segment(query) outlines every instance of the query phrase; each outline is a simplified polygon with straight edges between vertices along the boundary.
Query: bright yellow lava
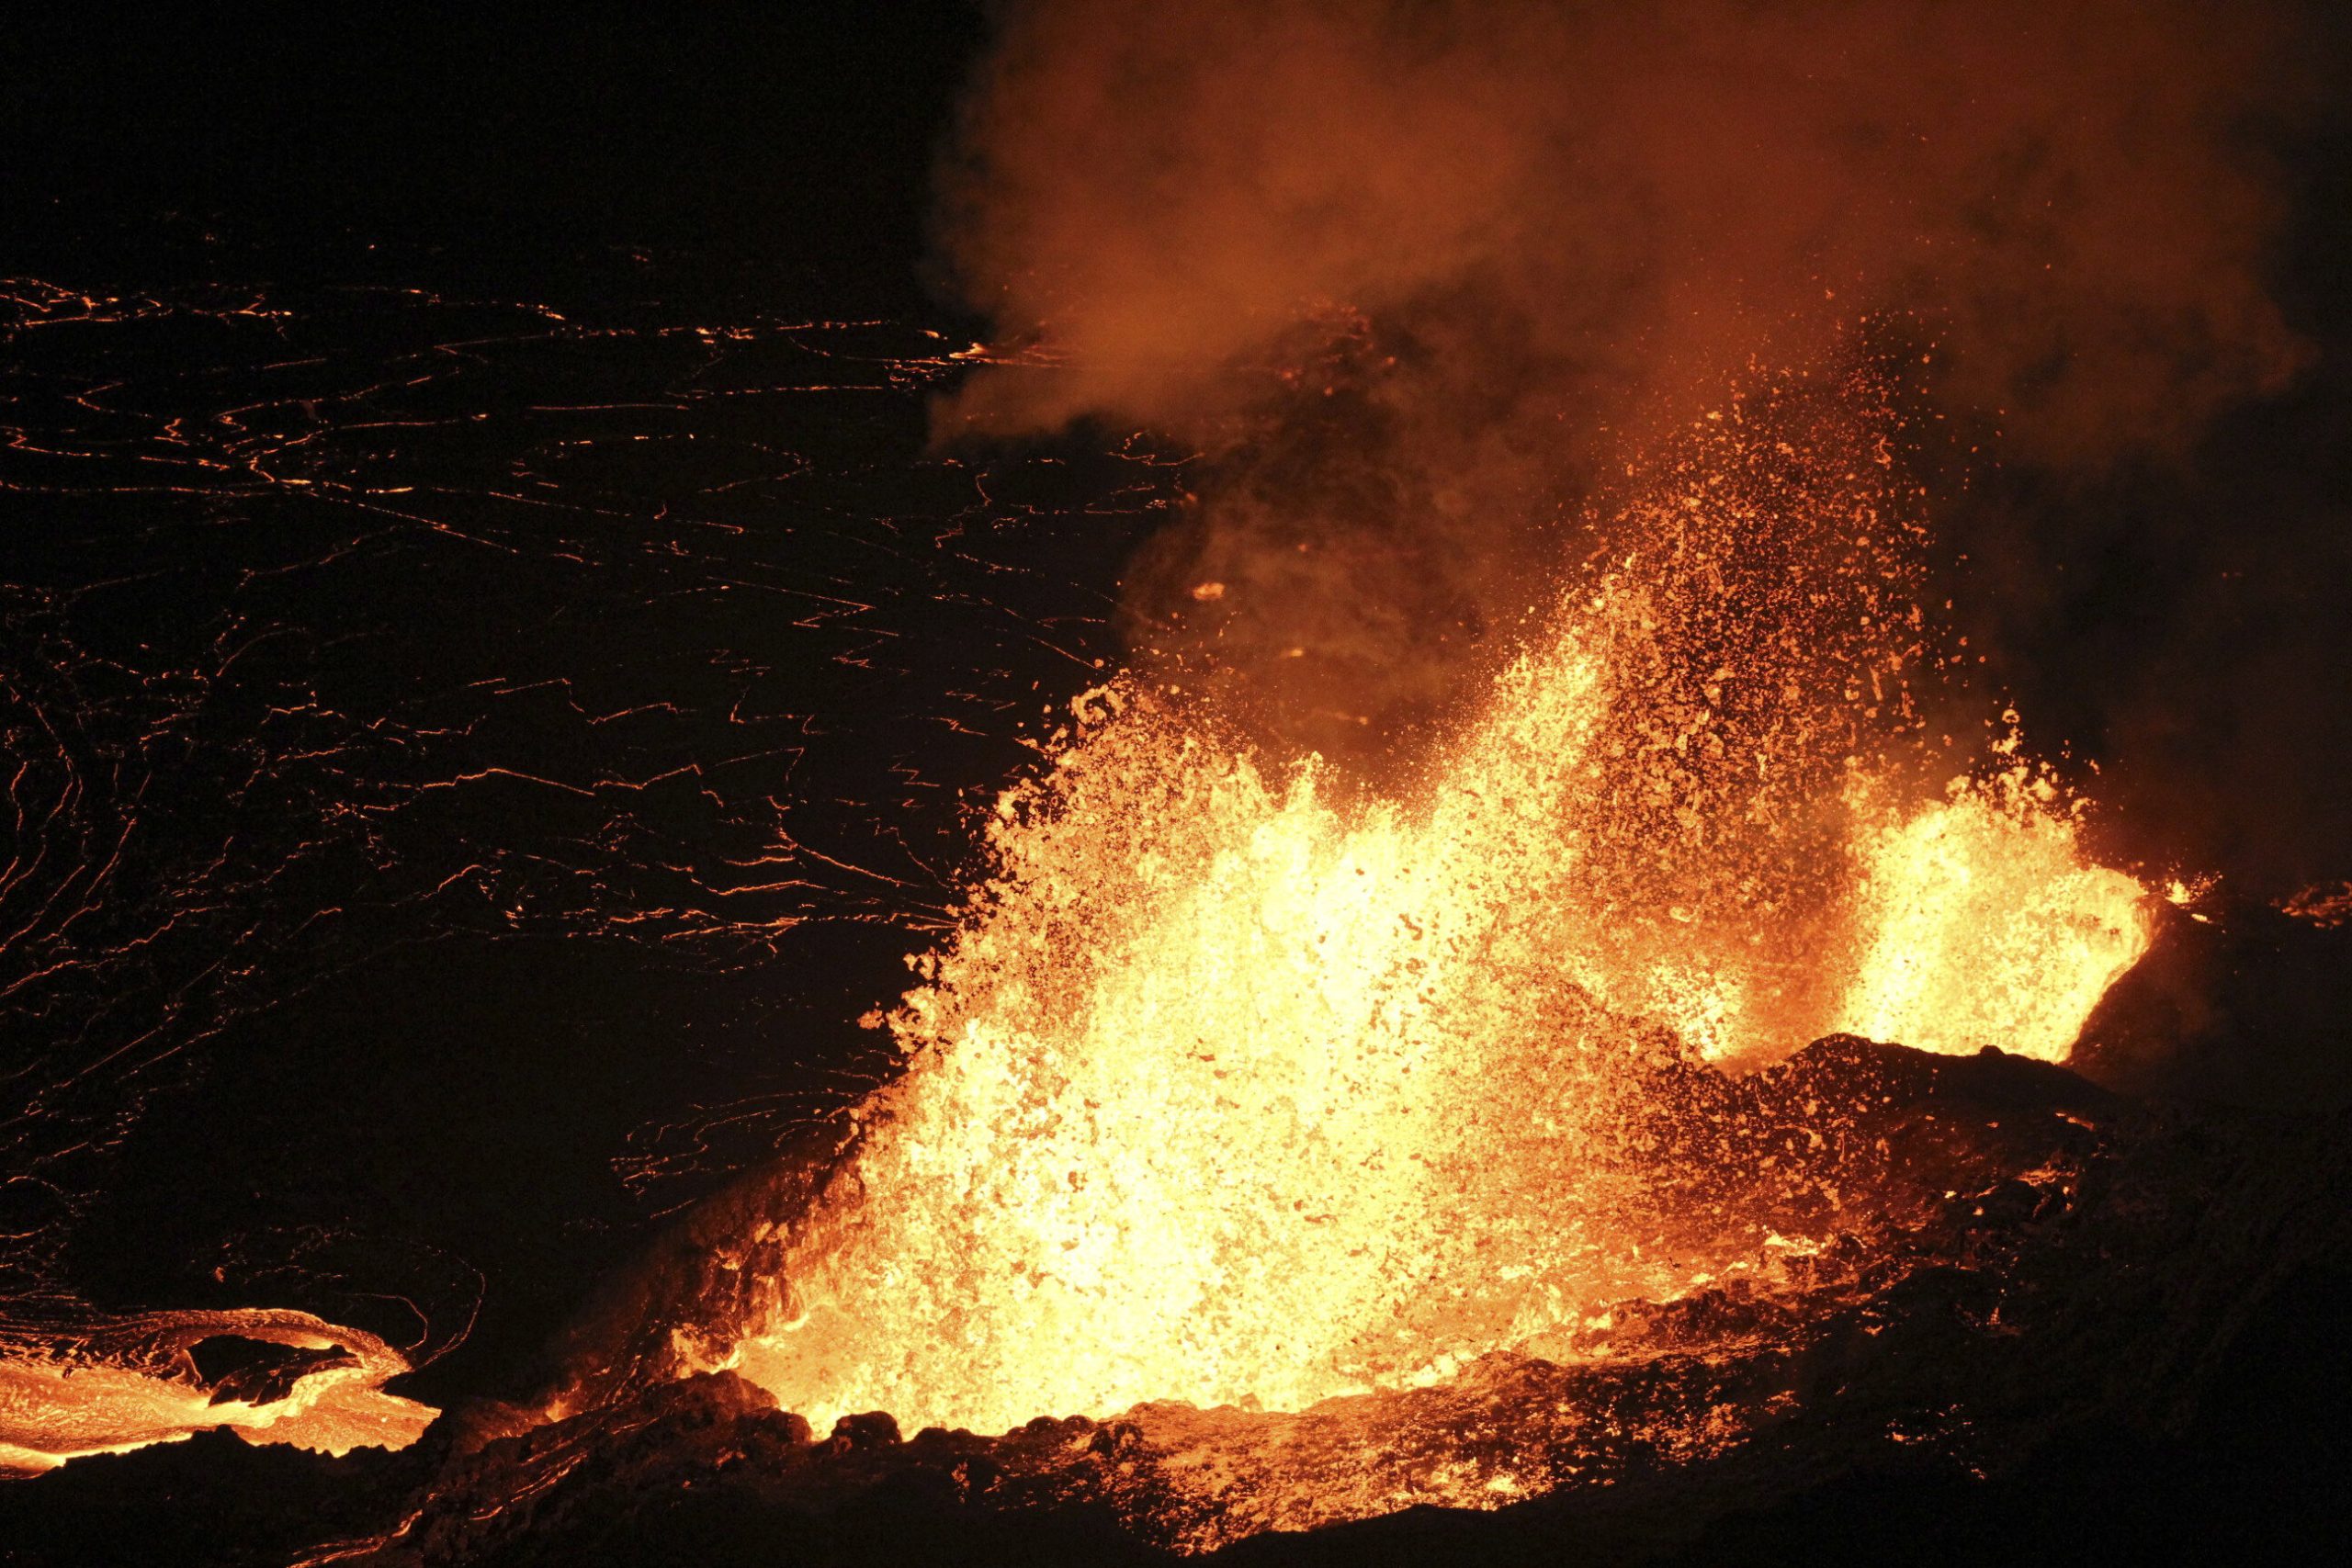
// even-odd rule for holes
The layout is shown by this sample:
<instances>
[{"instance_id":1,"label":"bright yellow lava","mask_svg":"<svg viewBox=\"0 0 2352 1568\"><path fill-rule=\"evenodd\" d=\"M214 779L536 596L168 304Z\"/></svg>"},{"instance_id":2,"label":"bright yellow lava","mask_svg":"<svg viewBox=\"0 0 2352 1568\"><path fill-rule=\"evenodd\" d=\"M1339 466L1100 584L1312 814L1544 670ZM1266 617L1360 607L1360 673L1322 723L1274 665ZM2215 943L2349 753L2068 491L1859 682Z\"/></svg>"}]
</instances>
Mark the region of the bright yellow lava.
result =
<instances>
[{"instance_id":1,"label":"bright yellow lava","mask_svg":"<svg viewBox=\"0 0 2352 1568\"><path fill-rule=\"evenodd\" d=\"M2084 863L2072 819L2050 807L2020 768L1879 830L1867 840L1858 924L1866 942L1835 1023L1838 1031L1955 1055L1990 1046L2044 1060L2064 1061L2098 998L2142 956L2152 936L2144 887L2120 873Z\"/></svg>"},{"instance_id":2,"label":"bright yellow lava","mask_svg":"<svg viewBox=\"0 0 2352 1568\"><path fill-rule=\"evenodd\" d=\"M1089 696L1095 720L1043 776L1007 792L989 836L997 872L891 1021L910 1066L869 1104L859 1150L794 1238L785 1301L724 1359L816 1422L877 1408L902 1421L1001 1431L1043 1413L1108 1416L1156 1398L1296 1409L1338 1393L1432 1382L1487 1351L1524 1345L1627 1295L1674 1296L1712 1265L1634 1220L1659 1157L1642 1132L1643 1068L1669 1059L1766 1062L1838 1029L1954 1052L1986 1044L2054 1059L2150 935L2141 886L2083 861L2068 804L2022 770L1938 792L1918 784L1924 743L1901 685L1918 651L1904 561L1917 532L1866 421L1790 438L1818 409L1803 400L1702 425L1633 509L1645 544L1567 595L1545 639L1500 673L1486 704L1408 799L1345 799L1316 761L1278 770L1219 744L1149 694L1122 684Z\"/></svg>"}]
</instances>

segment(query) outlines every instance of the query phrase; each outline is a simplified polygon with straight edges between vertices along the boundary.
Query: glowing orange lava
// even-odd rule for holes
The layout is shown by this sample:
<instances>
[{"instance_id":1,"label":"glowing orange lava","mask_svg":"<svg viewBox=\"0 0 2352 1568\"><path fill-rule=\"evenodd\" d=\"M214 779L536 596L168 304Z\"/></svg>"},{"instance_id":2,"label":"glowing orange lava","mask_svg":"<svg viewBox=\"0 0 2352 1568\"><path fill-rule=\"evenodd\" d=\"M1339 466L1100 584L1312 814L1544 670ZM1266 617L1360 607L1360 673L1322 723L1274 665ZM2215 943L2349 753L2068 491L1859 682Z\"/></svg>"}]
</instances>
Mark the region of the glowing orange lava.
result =
<instances>
[{"instance_id":1,"label":"glowing orange lava","mask_svg":"<svg viewBox=\"0 0 2352 1568\"><path fill-rule=\"evenodd\" d=\"M414 1440L436 1413L431 1406L382 1391L381 1383L412 1369L405 1356L376 1337L291 1310L249 1309L227 1312L177 1311L90 1320L48 1333L0 1326L0 1475L36 1473L85 1454L121 1452L226 1426L256 1442L274 1442L337 1454L363 1446L401 1448ZM276 1398L237 1398L208 1387L198 1376L188 1352L201 1342L223 1335L325 1353Z\"/></svg>"},{"instance_id":2,"label":"glowing orange lava","mask_svg":"<svg viewBox=\"0 0 2352 1568\"><path fill-rule=\"evenodd\" d=\"M878 1408L905 1422L1002 1431L1043 1412L1110 1416L1149 1399L1298 1410L1337 1394L1440 1382L1479 1356L1566 1333L1612 1300L1672 1298L1736 1260L1657 1241L1658 1143L1645 1124L1661 1062L1768 1062L1837 1030L1959 1053L1986 1045L2060 1059L2099 995L2150 940L2143 889L2084 860L2064 795L2024 765L1951 782L1908 689L1926 655L1915 598L1918 501L1896 480L1882 420L1855 416L1853 390L1790 380L1772 383L1696 423L1626 506L1623 552L1565 593L1544 636L1500 673L1477 712L1405 799L1356 799L1314 759L1279 767L1228 745L1148 691L1121 682L1081 699L1081 735L1001 801L988 836L996 871L889 1023L910 1062L865 1110L863 1141L793 1242L775 1312L719 1358L817 1422Z\"/></svg>"}]
</instances>

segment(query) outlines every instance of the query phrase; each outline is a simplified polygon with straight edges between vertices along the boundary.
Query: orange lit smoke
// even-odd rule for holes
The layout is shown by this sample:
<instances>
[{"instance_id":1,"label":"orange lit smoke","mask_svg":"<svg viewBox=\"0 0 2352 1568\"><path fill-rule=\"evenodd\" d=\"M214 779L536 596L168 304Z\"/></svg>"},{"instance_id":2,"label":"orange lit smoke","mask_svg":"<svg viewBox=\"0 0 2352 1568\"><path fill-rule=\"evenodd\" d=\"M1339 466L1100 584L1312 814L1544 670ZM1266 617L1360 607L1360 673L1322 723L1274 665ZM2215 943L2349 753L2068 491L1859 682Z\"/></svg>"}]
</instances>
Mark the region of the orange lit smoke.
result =
<instances>
[{"instance_id":1,"label":"orange lit smoke","mask_svg":"<svg viewBox=\"0 0 2352 1568\"><path fill-rule=\"evenodd\" d=\"M1866 312L1918 311L1933 319L1962 402L2007 412L2018 447L2064 458L2169 444L2223 403L2278 382L2307 356L2263 284L2263 252L2283 209L2245 129L2331 86L2299 70L2294 12L2267 2L2222 8L2176 0L1797 0L1766 6L1724 0L1599 6L1526 0L1032 0L1010 6L945 167L943 234L966 295L1007 337L1035 336L1056 350L1056 370L985 366L947 406L949 424L1047 430L1091 412L1206 440L1254 399L1261 366L1302 315L1331 302L1424 328L1409 374L1420 438L1460 413L1462 451L1413 454L1472 480L1472 444L1495 469L1592 439L1598 425L1554 423L1561 407L1622 412L1617 389L1710 369L1771 332L1789 359Z\"/></svg>"},{"instance_id":2,"label":"orange lit smoke","mask_svg":"<svg viewBox=\"0 0 2352 1568\"><path fill-rule=\"evenodd\" d=\"M1919 522L1864 388L1763 378L1696 421L1631 487L1642 545L1572 581L1533 638L1401 798L1365 798L1317 763L1254 757L1145 684L1121 681L1080 699L1080 731L1001 800L988 835L995 873L891 1021L909 1070L865 1109L862 1144L794 1237L776 1310L721 1358L816 1421L880 1408L907 1422L1003 1430L1040 1414L1113 1415L1148 1399L1297 1409L1335 1394L1435 1383L1488 1351L1546 1343L1615 1300L1672 1298L1736 1259L1658 1242L1660 1066L1766 1062L1839 1029L1960 1053L1988 1045L2059 1060L2099 994L2143 952L2151 931L2141 886L2083 859L2074 807L2002 735L1973 775L1921 716L1910 682L1933 663L1912 595Z\"/></svg>"},{"instance_id":3,"label":"orange lit smoke","mask_svg":"<svg viewBox=\"0 0 2352 1568\"><path fill-rule=\"evenodd\" d=\"M951 275L998 344L936 412L943 436L1024 434L1092 418L1115 433L1147 426L1205 454L1189 481L1200 496L1129 570L1124 601L1136 660L1153 677L1219 691L1277 750L1317 750L1347 769L1380 765L1359 753L1471 698L1485 677L1485 642L1534 636L1525 586L1558 558L1562 513L1618 480L1630 427L1655 400L1683 407L1728 366L1812 362L1863 321L1889 323L1935 350L1920 371L1967 447L2078 471L2186 451L2219 409L2284 386L2311 357L2266 287L2265 262L2285 208L2258 130L2330 101L2292 5L2199 6L2185 0L1810 0L1591 5L1561 0L1027 0L1009 6L946 160L940 227Z\"/></svg>"}]
</instances>

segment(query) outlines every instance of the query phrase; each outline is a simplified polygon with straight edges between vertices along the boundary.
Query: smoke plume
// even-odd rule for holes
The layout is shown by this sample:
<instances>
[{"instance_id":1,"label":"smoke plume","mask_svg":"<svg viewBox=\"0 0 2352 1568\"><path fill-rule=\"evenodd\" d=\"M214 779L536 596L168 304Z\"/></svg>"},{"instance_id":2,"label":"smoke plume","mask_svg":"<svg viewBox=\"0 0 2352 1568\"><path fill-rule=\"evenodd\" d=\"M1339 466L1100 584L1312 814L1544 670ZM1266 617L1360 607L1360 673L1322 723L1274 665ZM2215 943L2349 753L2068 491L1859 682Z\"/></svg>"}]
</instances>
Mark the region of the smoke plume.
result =
<instances>
[{"instance_id":1,"label":"smoke plume","mask_svg":"<svg viewBox=\"0 0 2352 1568\"><path fill-rule=\"evenodd\" d=\"M2288 385L2309 356L2267 289L2263 267L2283 209L2250 130L2297 96L2284 14L2156 0L1609 4L1340 3L1330 0L1041 0L1010 10L946 164L941 231L956 286L1024 355L981 369L939 413L942 434L1046 433L1079 421L1159 431L1201 449L1197 502L1136 567L1128 603L1139 652L1239 683L1261 721L1287 742L1343 752L1435 712L1487 637L1530 610L1547 562L1585 537L1580 512L1657 419L1686 419L1745 365L1815 363L1836 344L1900 345L1941 407L2024 460L2089 472L2188 446L2222 407Z\"/></svg>"}]
</instances>

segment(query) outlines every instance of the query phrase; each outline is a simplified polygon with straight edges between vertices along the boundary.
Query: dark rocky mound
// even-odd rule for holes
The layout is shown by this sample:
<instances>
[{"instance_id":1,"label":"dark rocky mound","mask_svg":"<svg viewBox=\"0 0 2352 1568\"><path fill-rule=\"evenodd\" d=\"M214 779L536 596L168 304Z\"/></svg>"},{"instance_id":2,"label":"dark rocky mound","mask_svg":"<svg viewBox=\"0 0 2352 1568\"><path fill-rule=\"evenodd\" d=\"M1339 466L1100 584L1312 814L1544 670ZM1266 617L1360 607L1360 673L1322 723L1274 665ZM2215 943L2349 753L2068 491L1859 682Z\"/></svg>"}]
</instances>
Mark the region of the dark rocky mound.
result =
<instances>
[{"instance_id":1,"label":"dark rocky mound","mask_svg":"<svg viewBox=\"0 0 2352 1568\"><path fill-rule=\"evenodd\" d=\"M1991 1053L1957 1060L1838 1038L1750 1079L1689 1085L1679 1185L1660 1204L1723 1233L1835 1213L1841 1239L1768 1280L1736 1279L1671 1303L1626 1302L1553 1354L1487 1357L1448 1387L1334 1401L1295 1415L1148 1404L1112 1423L1043 1418L1000 1438L930 1430L905 1439L887 1416L852 1417L824 1436L732 1375L649 1382L570 1419L523 1431L497 1406L451 1413L410 1453L330 1461L214 1438L68 1468L0 1494L0 1555L16 1563L283 1562L329 1541L380 1564L1091 1563L1168 1560L1173 1547L1259 1562L2185 1560L2312 1548L2346 1533L2340 1414L2352 1392L2352 1351L2336 1329L2352 1280L2352 1138L2343 1118L2149 1111L2062 1070ZM1463 1474L1509 1476L1483 1507L1401 1506Z\"/></svg>"}]
</instances>

